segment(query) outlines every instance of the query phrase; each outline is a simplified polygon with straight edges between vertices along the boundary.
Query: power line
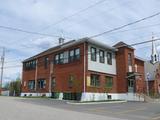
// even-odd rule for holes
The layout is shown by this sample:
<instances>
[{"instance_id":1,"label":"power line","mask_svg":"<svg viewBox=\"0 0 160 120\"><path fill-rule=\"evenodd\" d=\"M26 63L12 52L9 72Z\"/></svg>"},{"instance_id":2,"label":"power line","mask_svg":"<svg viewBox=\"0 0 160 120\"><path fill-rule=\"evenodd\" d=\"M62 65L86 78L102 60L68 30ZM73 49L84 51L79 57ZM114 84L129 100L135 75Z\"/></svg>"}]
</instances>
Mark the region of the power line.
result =
<instances>
[{"instance_id":1,"label":"power line","mask_svg":"<svg viewBox=\"0 0 160 120\"><path fill-rule=\"evenodd\" d=\"M69 19L70 18L75 16L83 12L89 10L87 9L93 8L93 7L106 1L107 0L101 0L91 5L76 12L70 15L63 18L56 22L55 22L52 24L45 27L40 30L41 31L45 30L49 28L54 25L56 25L64 21ZM5 26L1 26L2 28L7 29L14 30L27 33L32 34L40 35L44 36L55 37L60 37L62 36L52 35L42 33L29 31L15 28L13 28ZM64 38L72 39L73 38L67 37Z\"/></svg>"},{"instance_id":2,"label":"power line","mask_svg":"<svg viewBox=\"0 0 160 120\"><path fill-rule=\"evenodd\" d=\"M43 30L50 28L52 26L54 26L66 20L70 19L70 18L75 16L83 12L89 10L87 9L93 8L93 7L106 1L108 0L101 0L91 5L76 12L70 15L65 17L54 23L50 25L49 25L42 29Z\"/></svg>"},{"instance_id":3,"label":"power line","mask_svg":"<svg viewBox=\"0 0 160 120\"><path fill-rule=\"evenodd\" d=\"M119 27L114 28L110 30L97 34L94 35L89 37L89 38L93 38L101 36L105 34L110 33L114 31L116 31L126 27L140 22L154 17L160 15L160 12L157 13L152 15L151 15L147 17L145 17L141 19L135 21L121 26Z\"/></svg>"},{"instance_id":4,"label":"power line","mask_svg":"<svg viewBox=\"0 0 160 120\"><path fill-rule=\"evenodd\" d=\"M52 37L60 37L62 36L53 35L42 33L35 32L31 31L23 30L24 29L15 28L7 26L0 25L0 28L5 29L16 31L20 32L24 32L25 33L38 35ZM70 38L69 37L69 39L70 39Z\"/></svg>"},{"instance_id":5,"label":"power line","mask_svg":"<svg viewBox=\"0 0 160 120\"><path fill-rule=\"evenodd\" d=\"M136 30L148 28L158 26L160 25L160 23L156 24L153 24L144 26L138 27L131 29L124 30L115 32L110 33L112 34L115 34L125 32Z\"/></svg>"},{"instance_id":6,"label":"power line","mask_svg":"<svg viewBox=\"0 0 160 120\"><path fill-rule=\"evenodd\" d=\"M156 38L158 39L144 41L142 42L135 43L128 45L123 45L119 47L131 46L135 46L143 44L149 43L153 41L159 41L160 39L160 38ZM17 65L13 66L7 66L3 68L5 69L9 68L22 67L22 65L21 65ZM38 62L38 66L40 66L44 65L44 62L42 61L40 62ZM92 53L87 53L86 55L90 55ZM53 62L53 60L50 60L50 62ZM80 55L80 56L84 56L85 55ZM97 53L99 53L98 51Z\"/></svg>"}]
</instances>

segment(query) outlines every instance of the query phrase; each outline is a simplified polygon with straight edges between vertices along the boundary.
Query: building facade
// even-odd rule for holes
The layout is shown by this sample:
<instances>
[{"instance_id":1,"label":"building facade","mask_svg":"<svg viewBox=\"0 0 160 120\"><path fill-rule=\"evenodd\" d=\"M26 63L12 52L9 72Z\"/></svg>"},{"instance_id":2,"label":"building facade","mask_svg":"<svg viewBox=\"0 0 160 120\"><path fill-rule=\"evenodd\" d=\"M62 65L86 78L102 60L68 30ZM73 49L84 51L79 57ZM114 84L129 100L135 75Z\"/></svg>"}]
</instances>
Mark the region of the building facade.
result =
<instances>
[{"instance_id":1,"label":"building facade","mask_svg":"<svg viewBox=\"0 0 160 120\"><path fill-rule=\"evenodd\" d=\"M113 47L103 44L92 39L84 38L76 41L71 41L49 49L37 55L23 61L22 91L21 96L51 96L58 99L62 99L77 100L85 101L106 100L111 99L134 100L144 100L136 95L139 93L143 93L144 89L144 61L134 56L134 48L133 48L122 42L120 42Z\"/></svg>"}]
</instances>

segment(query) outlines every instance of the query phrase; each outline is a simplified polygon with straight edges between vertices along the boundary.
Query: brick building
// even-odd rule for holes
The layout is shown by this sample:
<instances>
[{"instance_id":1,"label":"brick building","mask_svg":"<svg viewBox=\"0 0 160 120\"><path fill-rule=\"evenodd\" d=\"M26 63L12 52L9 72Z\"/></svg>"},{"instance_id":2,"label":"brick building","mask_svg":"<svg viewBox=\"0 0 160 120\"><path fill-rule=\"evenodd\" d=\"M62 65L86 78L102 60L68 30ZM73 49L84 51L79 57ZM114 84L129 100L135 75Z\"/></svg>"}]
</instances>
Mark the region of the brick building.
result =
<instances>
[{"instance_id":1,"label":"brick building","mask_svg":"<svg viewBox=\"0 0 160 120\"><path fill-rule=\"evenodd\" d=\"M41 53L23 61L23 70L22 91L21 96L51 96L58 99L69 99L85 101L98 100L116 99L135 100L140 100L136 93L142 93L144 90L144 61L140 59L134 55L134 48L133 48L122 42L119 43L112 47L88 38L84 38L79 40L75 41L74 40L57 46L49 49Z\"/></svg>"}]
</instances>

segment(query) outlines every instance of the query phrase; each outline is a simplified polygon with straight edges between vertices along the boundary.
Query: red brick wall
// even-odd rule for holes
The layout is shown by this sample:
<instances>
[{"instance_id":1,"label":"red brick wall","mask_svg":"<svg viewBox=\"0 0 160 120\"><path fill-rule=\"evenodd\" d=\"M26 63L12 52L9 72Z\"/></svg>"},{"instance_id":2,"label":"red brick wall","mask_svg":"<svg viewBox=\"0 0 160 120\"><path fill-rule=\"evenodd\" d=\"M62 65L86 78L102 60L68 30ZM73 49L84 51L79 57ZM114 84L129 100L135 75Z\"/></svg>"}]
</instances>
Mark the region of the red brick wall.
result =
<instances>
[{"instance_id":1,"label":"red brick wall","mask_svg":"<svg viewBox=\"0 0 160 120\"><path fill-rule=\"evenodd\" d=\"M70 50L76 48L80 48L80 60L75 61L71 63L54 65L53 68L53 73L52 77L55 77L56 81L56 85L54 89L51 90L53 91L60 92L73 92L77 91L79 92L83 90L83 81L84 65L83 67L84 61L84 44L79 44L79 45L64 49L52 54L48 55L50 61L53 62L53 56L57 55L56 54L66 50ZM43 57L38 58L38 62L37 77L38 75L37 79L45 78L46 82L46 86L45 89L38 89L38 92L49 92L49 88L50 72L50 68L51 64L49 64L47 69L45 69L44 64L44 58L47 56L43 56ZM28 89L28 84L26 84L26 87L24 87L24 81L26 81L26 83L28 83L28 80L35 80L35 70L25 71L24 69L23 74L22 91L23 92L33 92ZM68 81L69 75L73 75L75 78L75 80L73 82L74 84L72 88L71 89L68 85Z\"/></svg>"},{"instance_id":2,"label":"red brick wall","mask_svg":"<svg viewBox=\"0 0 160 120\"><path fill-rule=\"evenodd\" d=\"M144 61L138 60L140 59L135 59L135 64L137 64L137 73L141 75L137 77L136 82L136 92L139 93L144 93L146 88L145 82L144 69Z\"/></svg>"},{"instance_id":3,"label":"red brick wall","mask_svg":"<svg viewBox=\"0 0 160 120\"><path fill-rule=\"evenodd\" d=\"M100 84L101 85L97 87L93 86L87 86L86 91L86 92L90 92L105 93L116 93L116 84L117 80L115 75L108 74L96 72L90 71L88 71L87 74L87 76L91 76L91 74L94 74L99 75ZM113 77L113 84L112 88L107 88L105 85L106 82L105 77L108 76Z\"/></svg>"},{"instance_id":4,"label":"red brick wall","mask_svg":"<svg viewBox=\"0 0 160 120\"><path fill-rule=\"evenodd\" d=\"M124 93L128 91L128 85L126 77L127 76L127 72L129 72L128 65L128 53L131 53L132 57L132 67L134 64L134 49L132 49L125 47L120 47L116 53L116 60L117 76L117 93ZM132 69L134 70L133 66Z\"/></svg>"}]
</instances>

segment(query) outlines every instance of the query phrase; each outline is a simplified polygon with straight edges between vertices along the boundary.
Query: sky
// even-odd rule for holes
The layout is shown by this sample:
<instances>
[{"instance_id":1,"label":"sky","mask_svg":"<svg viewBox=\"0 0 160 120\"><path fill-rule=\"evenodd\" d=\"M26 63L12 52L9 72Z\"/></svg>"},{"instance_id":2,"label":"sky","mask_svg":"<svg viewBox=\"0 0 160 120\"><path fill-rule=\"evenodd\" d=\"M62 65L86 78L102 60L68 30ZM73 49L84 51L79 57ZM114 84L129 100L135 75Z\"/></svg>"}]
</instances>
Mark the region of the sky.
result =
<instances>
[{"instance_id":1,"label":"sky","mask_svg":"<svg viewBox=\"0 0 160 120\"><path fill-rule=\"evenodd\" d=\"M46 36L34 34L30 34L6 29L0 28L0 46L5 48L4 80L4 82L16 79L19 76L21 76L22 68L22 64L21 62L25 59L45 50L58 44L58 36L64 37L66 41L87 37L112 29L154 14L160 11L160 1L158 0L96 0L5 0L3 1L1 0L0 7L0 25L21 29L29 31L42 33L52 35L54 36ZM115 44L120 41L130 44L144 41L152 39L152 35L156 38L160 38L160 15L155 17L141 22L124 28L120 30L110 33L94 38L96 40L102 42L111 46ZM151 43L135 46L135 54L140 57L149 60L151 52ZM157 50L160 50L160 42L157 41L156 43ZM2 48L0 48L0 55L2 51ZM82 12L76 14L79 10ZM93 6L88 9L89 6ZM75 14L74 16L71 15Z\"/></svg>"}]
</instances>

